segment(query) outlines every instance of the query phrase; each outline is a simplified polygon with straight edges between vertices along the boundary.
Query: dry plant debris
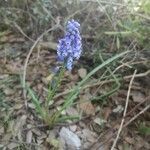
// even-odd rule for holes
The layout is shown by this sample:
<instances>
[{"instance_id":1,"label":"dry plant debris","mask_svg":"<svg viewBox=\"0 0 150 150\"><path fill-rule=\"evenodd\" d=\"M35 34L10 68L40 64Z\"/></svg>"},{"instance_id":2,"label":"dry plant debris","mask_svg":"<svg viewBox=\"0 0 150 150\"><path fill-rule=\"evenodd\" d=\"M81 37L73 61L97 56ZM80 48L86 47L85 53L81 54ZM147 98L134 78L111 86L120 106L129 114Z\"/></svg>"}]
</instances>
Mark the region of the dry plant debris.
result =
<instances>
[{"instance_id":1,"label":"dry plant debris","mask_svg":"<svg viewBox=\"0 0 150 150\"><path fill-rule=\"evenodd\" d=\"M148 32L147 28L149 19L146 7L143 3L143 9L136 13L132 13L132 17L134 16L142 18L142 29L137 20L129 20L127 13L129 14L131 8L125 3L121 3L106 1L87 1L83 0L75 4L72 0L63 2L57 1L48 1L55 7L52 8L45 4L46 0L40 0L43 4L36 2L29 1L27 2L12 1L14 2L3 1L0 7L0 17L3 23L0 23L0 149L21 149L44 150L49 149L56 150L77 149L90 150L105 149L117 149L121 150L126 149L134 149L138 150L143 149L148 150L150 146L150 125L150 116L149 112L150 106L150 55L147 49L148 40L147 37ZM74 17L80 20L82 29L83 44L85 50L81 60L76 64L72 72L65 72L64 78L61 86L50 105L50 112L59 110L66 96L78 82L85 78L89 71L101 63L98 55L101 51L106 58L110 58L112 54L123 49L133 51L117 63L113 63L109 66L113 74L115 74L121 86L114 94L101 98L103 94L106 94L114 88L115 82L114 78L107 72L107 68L96 73L82 88L80 94L75 101L74 105L62 112L68 117L73 115L79 116L79 120L75 120L58 123L51 129L38 118L33 104L28 94L22 91L22 81L27 83L33 88L40 100L41 105L44 102L47 94L48 84L52 79L53 75L51 71L56 65L56 50L58 38L62 36L63 30L63 23L67 20ZM133 76L132 74L134 69L138 70L134 77L134 81L131 87L131 91L128 97L128 107L123 115L129 82ZM100 98L96 102L92 99L98 97ZM116 138L117 133L119 129L123 132L118 132L118 137ZM124 20L128 20L128 24L124 23ZM26 101L29 107L26 107L25 102ZM123 119L124 124L120 125ZM95 50L100 48L100 52ZM115 144L113 145L114 140L116 140ZM149 6L147 0L146 5ZM108 10L113 12L111 14ZM132 36L128 38L132 33Z\"/></svg>"}]
</instances>

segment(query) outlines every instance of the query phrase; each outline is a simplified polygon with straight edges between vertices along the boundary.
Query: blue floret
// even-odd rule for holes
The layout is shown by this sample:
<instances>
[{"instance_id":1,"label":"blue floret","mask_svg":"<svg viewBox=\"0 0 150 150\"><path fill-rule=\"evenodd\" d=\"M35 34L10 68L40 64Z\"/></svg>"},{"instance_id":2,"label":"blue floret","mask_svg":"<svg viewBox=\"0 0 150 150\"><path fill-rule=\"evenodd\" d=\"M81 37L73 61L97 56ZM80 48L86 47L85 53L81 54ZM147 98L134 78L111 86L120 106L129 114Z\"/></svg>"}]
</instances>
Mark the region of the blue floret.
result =
<instances>
[{"instance_id":1,"label":"blue floret","mask_svg":"<svg viewBox=\"0 0 150 150\"><path fill-rule=\"evenodd\" d=\"M66 66L66 68L70 71L72 70L73 62L74 60L78 60L80 57L82 49L82 44L81 40L80 31L79 32L80 25L77 21L71 20L72 21L68 21L67 24L64 38L60 39L57 47L57 52L58 58L59 60L64 62Z\"/></svg>"}]
</instances>

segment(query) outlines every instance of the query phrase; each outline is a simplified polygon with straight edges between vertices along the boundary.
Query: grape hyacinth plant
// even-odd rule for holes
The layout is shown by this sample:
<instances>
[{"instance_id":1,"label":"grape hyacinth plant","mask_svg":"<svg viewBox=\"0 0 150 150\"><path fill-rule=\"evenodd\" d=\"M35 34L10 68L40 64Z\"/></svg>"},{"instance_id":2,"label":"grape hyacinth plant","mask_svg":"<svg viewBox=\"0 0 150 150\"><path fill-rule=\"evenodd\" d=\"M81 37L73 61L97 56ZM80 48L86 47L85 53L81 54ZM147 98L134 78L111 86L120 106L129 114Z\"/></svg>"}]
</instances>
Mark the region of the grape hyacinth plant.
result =
<instances>
[{"instance_id":1,"label":"grape hyacinth plant","mask_svg":"<svg viewBox=\"0 0 150 150\"><path fill-rule=\"evenodd\" d=\"M54 95L55 96L58 89L61 84L61 81L64 75L64 72L67 70L71 71L72 70L74 61L79 59L81 54L82 49L82 45L80 33L80 24L76 21L72 19L73 20L68 21L66 25L65 34L63 38L59 40L57 48L57 55L58 61L60 61L62 62L62 66L56 66L52 73L52 78L49 86L47 98L46 98L44 107L42 107L33 91L28 87L27 88L27 89L29 93L32 98L32 101L35 106L36 110L47 125L49 125L49 127L51 127L57 122L61 120L62 120L62 116L60 120L61 113L66 107L66 105L62 106L63 107L59 110L51 114L50 114L49 110L49 106L53 103L54 99ZM78 117L70 117L69 118L73 119L75 118L76 119ZM64 116L63 119L64 120L68 119L68 117L64 119Z\"/></svg>"},{"instance_id":2,"label":"grape hyacinth plant","mask_svg":"<svg viewBox=\"0 0 150 150\"><path fill-rule=\"evenodd\" d=\"M72 19L72 20L67 22L66 30L65 32L65 36L61 39L59 41L59 45L58 43L57 50L58 60L64 62L65 66L67 69L67 70L71 71L72 69L74 60L78 60L80 57L82 49L82 45L80 33L79 28L80 28L80 24L76 21Z\"/></svg>"},{"instance_id":3,"label":"grape hyacinth plant","mask_svg":"<svg viewBox=\"0 0 150 150\"><path fill-rule=\"evenodd\" d=\"M77 116L66 116L62 115L62 111L73 105L75 100L79 94L84 85L92 75L102 68L111 63L115 60L127 53L129 51L123 52L111 58L99 65L86 75L86 77L80 81L77 85L72 88L65 97L63 104L61 105L59 109L55 109L54 111L50 110L50 104L51 106L54 102L55 94L56 96L59 87L60 87L62 79L64 76L64 72L67 70L71 71L73 67L74 63L74 61L79 59L81 55L82 51L82 44L80 32L80 24L76 21L72 19L72 20L68 21L66 25L65 34L63 38L59 40L57 48L57 53L58 61L62 61L62 66L57 66L52 74L50 74L51 80L49 84L48 94L45 101L44 100L44 105L42 105L33 90L27 86L26 87L32 99L31 99L33 104L34 104L36 111L40 116L47 126L48 125L49 127L53 127L56 123L64 121L69 119L73 120L74 119L78 119L81 117Z\"/></svg>"}]
</instances>

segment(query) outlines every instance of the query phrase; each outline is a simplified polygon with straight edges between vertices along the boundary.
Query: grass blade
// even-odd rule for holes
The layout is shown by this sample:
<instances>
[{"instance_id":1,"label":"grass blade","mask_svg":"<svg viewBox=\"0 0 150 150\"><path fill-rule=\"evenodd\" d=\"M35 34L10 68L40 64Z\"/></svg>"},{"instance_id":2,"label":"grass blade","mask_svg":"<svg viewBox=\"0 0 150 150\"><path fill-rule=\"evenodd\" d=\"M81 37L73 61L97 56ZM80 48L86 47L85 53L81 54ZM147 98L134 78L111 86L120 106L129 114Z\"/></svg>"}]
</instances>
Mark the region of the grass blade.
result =
<instances>
[{"instance_id":1,"label":"grass blade","mask_svg":"<svg viewBox=\"0 0 150 150\"><path fill-rule=\"evenodd\" d=\"M94 74L99 70L111 63L115 60L119 58L128 53L130 52L128 51L124 51L126 52L123 52L114 56L111 58L105 61L94 69L88 74L87 75L78 85L80 87Z\"/></svg>"},{"instance_id":2,"label":"grass blade","mask_svg":"<svg viewBox=\"0 0 150 150\"><path fill-rule=\"evenodd\" d=\"M93 75L99 70L111 63L115 60L121 57L129 52L130 51L127 51L123 52L114 56L111 58L105 61L94 69L88 74L87 75L84 79L80 82L79 83L70 93L67 97L64 104L63 105L61 109L61 111L62 111L73 104L73 102L76 98L78 95L80 91L80 90L85 82Z\"/></svg>"},{"instance_id":3,"label":"grass blade","mask_svg":"<svg viewBox=\"0 0 150 150\"><path fill-rule=\"evenodd\" d=\"M29 92L29 94L31 97L32 102L34 105L37 112L43 117L44 117L44 113L42 107L41 108L40 103L35 94L33 91L34 90L31 90L28 86L26 87L28 92Z\"/></svg>"}]
</instances>

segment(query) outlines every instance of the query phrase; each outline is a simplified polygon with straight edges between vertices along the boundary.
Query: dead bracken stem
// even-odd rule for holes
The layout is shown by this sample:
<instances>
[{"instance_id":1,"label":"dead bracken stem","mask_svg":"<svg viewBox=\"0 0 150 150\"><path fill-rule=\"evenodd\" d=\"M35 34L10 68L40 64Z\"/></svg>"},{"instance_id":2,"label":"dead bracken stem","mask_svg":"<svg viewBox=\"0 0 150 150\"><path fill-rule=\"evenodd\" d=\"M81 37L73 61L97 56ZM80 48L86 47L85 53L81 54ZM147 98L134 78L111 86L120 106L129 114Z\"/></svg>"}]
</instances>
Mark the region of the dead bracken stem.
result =
<instances>
[{"instance_id":1,"label":"dead bracken stem","mask_svg":"<svg viewBox=\"0 0 150 150\"><path fill-rule=\"evenodd\" d=\"M92 84L86 85L82 88L82 90L87 88L91 88L95 86L98 86L102 84L105 84L110 83L115 81L112 79L109 80L103 81L99 81ZM62 96L66 95L71 92L71 90L67 90L65 91L60 93L55 96L54 95L54 99L55 99ZM147 71L143 73L140 73L135 75L135 78L138 78L146 76L149 74L150 74L150 70ZM132 75L127 75L129 76L124 76L123 78L117 79L120 80L126 80L132 78ZM45 89L43 90L47 91L49 90Z\"/></svg>"},{"instance_id":2,"label":"dead bracken stem","mask_svg":"<svg viewBox=\"0 0 150 150\"><path fill-rule=\"evenodd\" d=\"M127 126L138 117L150 108L150 104L148 105L137 114L128 121L123 127L126 127Z\"/></svg>"},{"instance_id":3,"label":"dead bracken stem","mask_svg":"<svg viewBox=\"0 0 150 150\"><path fill-rule=\"evenodd\" d=\"M101 138L108 134L110 130L111 129L108 130L98 137L97 141L89 147L92 148L94 150L98 150L101 146L105 144L109 141L110 141L110 139L117 133L115 132L108 138L100 144L98 144L99 145L95 147L97 148L93 148L94 145L96 145L100 139ZM136 115L131 118L127 123L123 125L123 128L126 127L136 119L147 110L150 108L150 104L143 109ZM147 98L140 103L135 106L132 110L128 112L124 118L126 119L127 115L128 117L129 115L130 114L136 110L140 105L149 100L150 100L150 96L147 97ZM113 128L116 126L114 125L112 128ZM117 122L119 121L118 119Z\"/></svg>"},{"instance_id":4,"label":"dead bracken stem","mask_svg":"<svg viewBox=\"0 0 150 150\"><path fill-rule=\"evenodd\" d=\"M123 115L123 118L120 125L117 135L115 141L114 141L112 146L111 149L111 150L115 150L114 149L118 140L123 127L124 122L127 111L127 109L129 101L129 97L130 95L131 89L135 75L137 71L138 70L135 70L133 75L130 81L128 90L127 95L125 107Z\"/></svg>"},{"instance_id":5,"label":"dead bracken stem","mask_svg":"<svg viewBox=\"0 0 150 150\"><path fill-rule=\"evenodd\" d=\"M29 60L30 57L35 47L43 37L44 35L53 30L59 27L59 20L56 25L51 28L47 30L39 36L30 49L25 61L23 73L22 86L23 84L23 94L25 101L25 106L27 107L26 92L25 86L26 80L27 67Z\"/></svg>"},{"instance_id":6,"label":"dead bracken stem","mask_svg":"<svg viewBox=\"0 0 150 150\"><path fill-rule=\"evenodd\" d=\"M123 128L126 127L136 119L142 114L150 108L150 104L148 105L137 114L133 117L125 124L124 123ZM99 148L103 145L107 143L109 140L110 142L110 140L116 133L115 131L113 134L102 143L98 146L99 147L93 150L98 150L98 148ZM149 96L145 99L148 100L149 100L150 97ZM135 109L136 105L135 107L132 109ZM91 147L94 145L93 143ZM130 110L129 114L131 112ZM99 137L98 139L100 139ZM144 99L144 101L145 101L145 100ZM106 134L105 133L105 135L106 135ZM98 140L97 139L97 141L98 141Z\"/></svg>"},{"instance_id":7,"label":"dead bracken stem","mask_svg":"<svg viewBox=\"0 0 150 150\"><path fill-rule=\"evenodd\" d=\"M34 40L30 38L30 37L26 35L19 25L15 22L13 22L14 25L18 30L21 34L29 40L33 42L34 42Z\"/></svg>"}]
</instances>

